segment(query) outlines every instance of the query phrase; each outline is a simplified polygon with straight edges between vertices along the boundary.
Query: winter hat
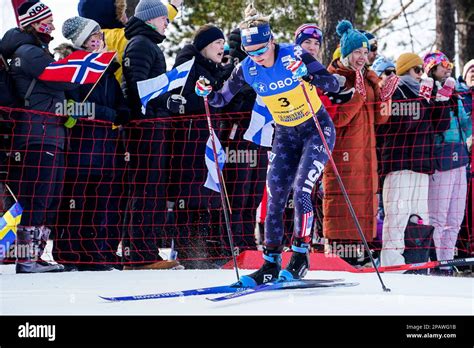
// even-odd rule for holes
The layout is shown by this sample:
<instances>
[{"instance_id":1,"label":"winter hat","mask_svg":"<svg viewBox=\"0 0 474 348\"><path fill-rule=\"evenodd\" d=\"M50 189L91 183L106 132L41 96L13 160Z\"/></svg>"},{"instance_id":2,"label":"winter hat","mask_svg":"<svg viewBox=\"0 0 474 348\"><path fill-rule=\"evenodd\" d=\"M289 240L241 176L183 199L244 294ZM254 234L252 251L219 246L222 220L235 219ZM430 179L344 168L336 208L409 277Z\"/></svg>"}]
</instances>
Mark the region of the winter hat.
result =
<instances>
[{"instance_id":1,"label":"winter hat","mask_svg":"<svg viewBox=\"0 0 474 348\"><path fill-rule=\"evenodd\" d=\"M372 68L376 73L379 77L380 77L385 70L389 68L391 68L395 69L395 65L393 61L391 59L383 57L384 56L380 56L375 59L375 60L372 66Z\"/></svg>"},{"instance_id":2,"label":"winter hat","mask_svg":"<svg viewBox=\"0 0 474 348\"><path fill-rule=\"evenodd\" d=\"M376 44L377 42L377 40L375 36L371 33L367 31L363 30L358 30L363 34L364 34L369 41L369 44L372 45Z\"/></svg>"},{"instance_id":3,"label":"winter hat","mask_svg":"<svg viewBox=\"0 0 474 348\"><path fill-rule=\"evenodd\" d=\"M436 66L440 64L444 64L447 68L448 66L452 68L452 64L444 53L438 50L433 51L435 52L431 52L425 55L423 59L423 64L424 72L427 74Z\"/></svg>"},{"instance_id":4,"label":"winter hat","mask_svg":"<svg viewBox=\"0 0 474 348\"><path fill-rule=\"evenodd\" d=\"M125 11L126 7L126 0L80 0L78 6L78 12L79 16L95 20L100 25L102 29L108 29L123 28L124 24L120 20L121 14Z\"/></svg>"},{"instance_id":5,"label":"winter hat","mask_svg":"<svg viewBox=\"0 0 474 348\"><path fill-rule=\"evenodd\" d=\"M396 61L396 72L398 76L401 76L405 74L412 68L417 66L421 66L423 65L423 61L417 54L411 53L404 53L400 55Z\"/></svg>"},{"instance_id":6,"label":"winter hat","mask_svg":"<svg viewBox=\"0 0 474 348\"><path fill-rule=\"evenodd\" d=\"M257 26L246 28L241 30L241 38L243 46L248 46L265 43L269 42L272 37L272 33L271 28L269 23L264 23Z\"/></svg>"},{"instance_id":7,"label":"winter hat","mask_svg":"<svg viewBox=\"0 0 474 348\"><path fill-rule=\"evenodd\" d=\"M99 24L94 20L76 16L66 20L63 25L62 32L64 37L71 40L74 45L78 48L83 46L85 42L92 34L97 32L101 30Z\"/></svg>"},{"instance_id":8,"label":"winter hat","mask_svg":"<svg viewBox=\"0 0 474 348\"><path fill-rule=\"evenodd\" d=\"M357 30L354 29L352 23L347 20L343 20L338 23L336 28L336 32L341 38L340 42L341 44L341 50L342 58L346 57L356 49L364 47L370 50L370 46L369 41L366 36Z\"/></svg>"},{"instance_id":9,"label":"winter hat","mask_svg":"<svg viewBox=\"0 0 474 348\"><path fill-rule=\"evenodd\" d=\"M158 0L140 0L135 10L134 16L145 22L156 18L164 16L168 17L168 10L166 6L162 2Z\"/></svg>"},{"instance_id":10,"label":"winter hat","mask_svg":"<svg viewBox=\"0 0 474 348\"><path fill-rule=\"evenodd\" d=\"M322 44L322 40L323 36L321 29L315 24L302 24L295 32L295 42L297 45L301 45L305 40L312 38L317 39L320 45Z\"/></svg>"},{"instance_id":11,"label":"winter hat","mask_svg":"<svg viewBox=\"0 0 474 348\"><path fill-rule=\"evenodd\" d=\"M462 74L464 81L466 78L466 76L469 70L474 67L474 59L469 60L464 66L463 70L463 74Z\"/></svg>"},{"instance_id":12,"label":"winter hat","mask_svg":"<svg viewBox=\"0 0 474 348\"><path fill-rule=\"evenodd\" d=\"M21 28L24 28L31 24L39 22L53 15L49 7L39 1L25 1L18 9L18 17L19 23Z\"/></svg>"},{"instance_id":13,"label":"winter hat","mask_svg":"<svg viewBox=\"0 0 474 348\"><path fill-rule=\"evenodd\" d=\"M225 39L223 32L217 27L213 25L206 25L208 26L201 27L198 31L193 41L193 44L199 52L211 43L219 39Z\"/></svg>"}]
</instances>

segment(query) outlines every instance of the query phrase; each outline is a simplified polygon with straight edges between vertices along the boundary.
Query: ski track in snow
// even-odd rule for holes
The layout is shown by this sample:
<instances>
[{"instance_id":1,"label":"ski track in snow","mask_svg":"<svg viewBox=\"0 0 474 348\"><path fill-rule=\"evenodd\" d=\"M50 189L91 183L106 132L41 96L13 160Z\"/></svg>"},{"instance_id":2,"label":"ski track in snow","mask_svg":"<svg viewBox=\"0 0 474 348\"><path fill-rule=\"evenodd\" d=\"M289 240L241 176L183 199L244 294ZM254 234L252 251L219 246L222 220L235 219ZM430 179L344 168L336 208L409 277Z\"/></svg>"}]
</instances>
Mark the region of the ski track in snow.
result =
<instances>
[{"instance_id":1,"label":"ski track in snow","mask_svg":"<svg viewBox=\"0 0 474 348\"><path fill-rule=\"evenodd\" d=\"M257 314L266 315L474 315L474 278L454 278L386 273L382 275L384 282L393 291L384 294L376 274L355 274L344 272L334 272L316 271L308 272L307 279L325 278L342 278L350 282L359 282L360 286L345 288L286 290L261 293L220 303L212 303L204 298L210 295L129 302L109 302L102 300L98 296L115 296L136 295L190 289L201 287L229 284L235 282L235 270L184 270L86 272L75 272L69 273L18 275L14 273L14 266L0 266L0 314L5 315L253 315ZM242 269L241 274L250 273Z\"/></svg>"}]
</instances>

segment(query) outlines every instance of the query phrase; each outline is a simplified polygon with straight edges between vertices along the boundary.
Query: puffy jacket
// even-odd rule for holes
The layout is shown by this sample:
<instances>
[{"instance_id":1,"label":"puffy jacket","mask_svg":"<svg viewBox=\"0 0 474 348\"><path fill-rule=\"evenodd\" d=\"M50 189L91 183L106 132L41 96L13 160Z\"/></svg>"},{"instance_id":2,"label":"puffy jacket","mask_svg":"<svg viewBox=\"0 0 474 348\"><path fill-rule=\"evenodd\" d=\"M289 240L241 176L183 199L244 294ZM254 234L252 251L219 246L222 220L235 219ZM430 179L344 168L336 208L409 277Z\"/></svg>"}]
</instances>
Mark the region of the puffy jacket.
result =
<instances>
[{"instance_id":1,"label":"puffy jacket","mask_svg":"<svg viewBox=\"0 0 474 348\"><path fill-rule=\"evenodd\" d=\"M107 172L111 172L114 167L114 157L116 156L119 139L119 129L112 129L111 124L92 121L84 121L79 119L78 123L71 129L71 138L67 160L69 167L74 168L78 167L88 172L86 173L100 174L100 171ZM122 113L129 114L120 86L116 80L114 74L120 65L114 61L109 67L88 98L86 102L93 103L94 109L95 120L106 121L113 123L116 119L118 113ZM78 102L82 102L89 92L92 86L81 86L80 88L71 92L67 93L68 97Z\"/></svg>"},{"instance_id":2,"label":"puffy jacket","mask_svg":"<svg viewBox=\"0 0 474 348\"><path fill-rule=\"evenodd\" d=\"M136 17L132 17L128 23L125 32L126 37L129 41L126 47L124 55L124 59L127 63L123 65L124 79L124 83L123 88L125 96L132 111L132 115L134 119L153 118L157 117L156 110L159 99L154 99L148 103L145 115L141 112L141 104L138 92L137 83L141 81L156 77L166 72L166 62L164 54L158 45L166 38L154 30L144 22Z\"/></svg>"},{"instance_id":3,"label":"puffy jacket","mask_svg":"<svg viewBox=\"0 0 474 348\"><path fill-rule=\"evenodd\" d=\"M6 33L1 43L1 49L6 59L12 59L11 70L17 93L19 97L24 98L33 80L37 79L48 65L55 61L53 57L48 51L47 44L42 42L36 37L17 28L13 28ZM15 148L20 149L27 145L48 144L64 149L66 135L66 129L63 125L66 118L42 114L23 112L25 113L15 113L12 118L18 121L15 126L14 143ZM63 105L65 98L64 90L73 90L78 86L68 83L48 82L36 80L36 83L29 98L29 106L25 107L27 109L56 114L58 105Z\"/></svg>"},{"instance_id":4,"label":"puffy jacket","mask_svg":"<svg viewBox=\"0 0 474 348\"><path fill-rule=\"evenodd\" d=\"M435 168L435 164L433 160L434 150L434 138L436 133L441 133L449 128L449 109L445 103L439 102L434 102L434 104L429 104L423 99L418 99L418 96L405 85L400 83L392 97L392 111L396 108L400 111L400 115L393 114L389 119L389 122L383 125L379 129L379 134L382 140L381 155L381 174L386 175L393 171L408 170L428 174L432 174Z\"/></svg>"},{"instance_id":5,"label":"puffy jacket","mask_svg":"<svg viewBox=\"0 0 474 348\"><path fill-rule=\"evenodd\" d=\"M78 12L81 17L93 19L97 21L101 27L105 35L105 39L108 49L112 51L116 51L118 60L121 66L115 73L117 80L121 83L123 78L122 61L124 52L128 41L125 35L124 25L117 16L123 6L126 6L124 0L80 0L78 7ZM178 11L172 4L167 4L169 20L172 22L177 15Z\"/></svg>"},{"instance_id":6,"label":"puffy jacket","mask_svg":"<svg viewBox=\"0 0 474 348\"><path fill-rule=\"evenodd\" d=\"M378 84L380 80L373 70L365 70L364 75L364 82L367 94L366 101L357 91L349 102L336 105L333 120L336 130L336 143L333 152L333 157L363 231L369 242L376 236L376 222L378 181L375 130L376 124L385 124L390 116L381 114L380 105L380 90ZM360 239L333 170L330 164L326 164L323 179L323 184L325 197L323 206L324 214L323 228L325 237L331 239ZM329 72L345 76L347 80L346 84L349 89L354 86L356 77L354 71L342 65L338 59L327 68Z\"/></svg>"}]
</instances>

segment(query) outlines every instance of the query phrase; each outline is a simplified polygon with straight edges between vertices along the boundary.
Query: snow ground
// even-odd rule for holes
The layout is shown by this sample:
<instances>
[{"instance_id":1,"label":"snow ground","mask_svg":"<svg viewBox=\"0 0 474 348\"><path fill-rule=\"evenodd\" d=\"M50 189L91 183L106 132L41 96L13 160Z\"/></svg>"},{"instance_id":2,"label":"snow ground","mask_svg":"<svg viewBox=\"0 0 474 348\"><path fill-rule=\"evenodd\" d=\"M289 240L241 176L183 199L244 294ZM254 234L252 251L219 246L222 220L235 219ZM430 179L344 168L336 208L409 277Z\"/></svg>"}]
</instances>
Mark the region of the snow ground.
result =
<instances>
[{"instance_id":1,"label":"snow ground","mask_svg":"<svg viewBox=\"0 0 474 348\"><path fill-rule=\"evenodd\" d=\"M375 274L355 274L344 272L331 272L317 271L309 272L306 278L342 278L351 282L359 282L360 286L347 288L286 290L262 293L221 303L213 303L206 300L205 296L112 303L100 299L97 295L110 296L134 295L190 289L194 288L228 284L235 281L235 271L231 270L132 271L82 272L47 274L18 275L14 273L14 266L0 266L0 315L257 315L460 315L474 315L474 279L396 274L382 274L383 279L392 292L384 294ZM250 272L241 270L242 275Z\"/></svg>"}]
</instances>

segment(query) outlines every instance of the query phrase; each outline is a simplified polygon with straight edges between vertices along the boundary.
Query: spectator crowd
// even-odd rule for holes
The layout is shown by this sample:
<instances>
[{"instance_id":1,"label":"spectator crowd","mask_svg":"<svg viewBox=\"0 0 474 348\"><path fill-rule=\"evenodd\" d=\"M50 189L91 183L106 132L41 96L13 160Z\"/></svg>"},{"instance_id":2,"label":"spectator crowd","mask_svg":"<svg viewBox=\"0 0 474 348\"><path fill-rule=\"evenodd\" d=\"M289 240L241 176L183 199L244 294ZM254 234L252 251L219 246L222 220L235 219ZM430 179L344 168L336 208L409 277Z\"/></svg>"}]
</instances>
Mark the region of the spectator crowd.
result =
<instances>
[{"instance_id":1,"label":"spectator crowd","mask_svg":"<svg viewBox=\"0 0 474 348\"><path fill-rule=\"evenodd\" d=\"M171 0L167 5L158 0L140 0L132 17L127 18L125 0L79 0L78 15L68 19L57 29L53 13L44 1L27 0L18 8L19 26L6 32L0 42L2 80L0 86L0 142L0 211L4 213L13 202L7 186L24 208L15 244L33 251L15 257L17 273L32 273L93 270L181 269L219 267L229 260L231 253L258 249L267 205L266 178L272 147L245 140L257 96L252 86L244 86L225 107L210 107L213 125L228 158L223 171L235 250L229 249L220 195L204 186L208 171L204 156L209 135L204 100L195 93L196 81L205 77L215 91L221 90L237 66L247 58L239 27L226 34L214 24L204 24L195 32L192 42L179 49L172 67L168 67L162 47L168 27L177 15L183 0ZM474 90L474 59L466 63L455 79L453 62L439 50L420 56L413 52L402 53L393 61L379 53L377 39L372 33L353 28L346 20L336 29L341 42L326 70L336 77L341 87L338 92L316 90L335 126L335 143L332 155L339 174L328 163L312 192L315 211L313 241L324 239L327 245L362 245L336 176L340 175L363 231L382 266L455 258L461 232L473 239L471 198L472 95ZM95 85L40 80L46 67L78 50L91 53L116 52L116 56ZM195 59L184 87L166 92L143 106L137 85ZM295 25L294 42L318 60L325 30L312 22ZM280 204L285 205L285 227L291 239L293 224L292 198L298 199L298 190L288 193ZM54 31L59 29L69 41L53 49L49 46ZM54 263L41 260L48 240L53 240ZM360 256L340 255L350 263L364 265L368 250ZM437 273L452 276L453 268L442 268Z\"/></svg>"}]
</instances>

